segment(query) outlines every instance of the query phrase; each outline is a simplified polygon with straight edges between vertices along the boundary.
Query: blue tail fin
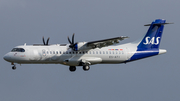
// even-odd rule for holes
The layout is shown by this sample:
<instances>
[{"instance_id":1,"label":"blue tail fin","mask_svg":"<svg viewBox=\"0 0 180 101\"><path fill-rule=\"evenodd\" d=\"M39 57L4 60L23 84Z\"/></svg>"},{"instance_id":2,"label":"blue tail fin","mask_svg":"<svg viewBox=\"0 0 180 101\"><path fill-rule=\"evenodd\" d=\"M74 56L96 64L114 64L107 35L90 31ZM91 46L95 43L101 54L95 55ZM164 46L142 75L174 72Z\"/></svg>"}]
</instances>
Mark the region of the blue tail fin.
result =
<instances>
[{"instance_id":1,"label":"blue tail fin","mask_svg":"<svg viewBox=\"0 0 180 101\"><path fill-rule=\"evenodd\" d=\"M156 20L150 24L144 26L150 26L146 34L142 40L137 47L139 49L158 49L160 44L161 39L164 27L164 24L168 24L164 22L166 22L166 20L162 19L158 19Z\"/></svg>"},{"instance_id":2,"label":"blue tail fin","mask_svg":"<svg viewBox=\"0 0 180 101\"><path fill-rule=\"evenodd\" d=\"M146 34L140 42L138 43L136 52L135 53L127 62L129 61L133 61L135 60L144 58L156 55L163 53L167 52L165 51L167 50L160 51L159 48L160 43L164 27L165 24L172 24L170 23L166 23L166 20L162 19L156 19L155 21L150 24L144 26L150 26Z\"/></svg>"}]
</instances>

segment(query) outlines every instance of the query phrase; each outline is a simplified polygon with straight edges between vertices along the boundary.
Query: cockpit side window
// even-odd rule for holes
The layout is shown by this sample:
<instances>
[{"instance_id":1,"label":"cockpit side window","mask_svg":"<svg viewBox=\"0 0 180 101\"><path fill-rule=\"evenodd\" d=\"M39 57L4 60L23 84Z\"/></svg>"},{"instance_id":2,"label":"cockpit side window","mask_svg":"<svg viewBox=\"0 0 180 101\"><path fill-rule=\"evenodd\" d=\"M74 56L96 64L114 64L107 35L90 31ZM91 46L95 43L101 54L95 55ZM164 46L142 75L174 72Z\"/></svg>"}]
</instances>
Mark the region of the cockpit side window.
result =
<instances>
[{"instance_id":1,"label":"cockpit side window","mask_svg":"<svg viewBox=\"0 0 180 101\"><path fill-rule=\"evenodd\" d=\"M13 52L24 52L26 51L22 48L14 48L10 51Z\"/></svg>"}]
</instances>

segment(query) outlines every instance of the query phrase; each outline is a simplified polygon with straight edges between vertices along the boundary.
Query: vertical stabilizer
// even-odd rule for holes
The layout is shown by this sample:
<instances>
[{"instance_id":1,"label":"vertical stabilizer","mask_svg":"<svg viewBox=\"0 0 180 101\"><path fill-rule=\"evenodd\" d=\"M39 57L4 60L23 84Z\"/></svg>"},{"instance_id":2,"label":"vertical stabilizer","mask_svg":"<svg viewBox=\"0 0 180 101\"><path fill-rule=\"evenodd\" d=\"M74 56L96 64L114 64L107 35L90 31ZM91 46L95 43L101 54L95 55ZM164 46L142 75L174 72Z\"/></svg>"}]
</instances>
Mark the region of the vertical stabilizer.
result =
<instances>
[{"instance_id":1,"label":"vertical stabilizer","mask_svg":"<svg viewBox=\"0 0 180 101\"><path fill-rule=\"evenodd\" d=\"M164 22L166 22L166 20L162 19L158 19L156 20L150 24L144 26L150 26L146 34L137 47L139 50L139 48L148 49L155 49L159 48L160 43L164 27L164 24L168 24Z\"/></svg>"},{"instance_id":2,"label":"vertical stabilizer","mask_svg":"<svg viewBox=\"0 0 180 101\"><path fill-rule=\"evenodd\" d=\"M146 26L150 26L147 32L141 41L138 43L136 52L134 54L128 61L131 61L144 58L160 54L166 53L166 50L162 50L162 48L160 51L159 47L161 40L164 27L165 24L169 24L171 23L166 23L166 20L162 19L157 19L150 24L144 25Z\"/></svg>"}]
</instances>

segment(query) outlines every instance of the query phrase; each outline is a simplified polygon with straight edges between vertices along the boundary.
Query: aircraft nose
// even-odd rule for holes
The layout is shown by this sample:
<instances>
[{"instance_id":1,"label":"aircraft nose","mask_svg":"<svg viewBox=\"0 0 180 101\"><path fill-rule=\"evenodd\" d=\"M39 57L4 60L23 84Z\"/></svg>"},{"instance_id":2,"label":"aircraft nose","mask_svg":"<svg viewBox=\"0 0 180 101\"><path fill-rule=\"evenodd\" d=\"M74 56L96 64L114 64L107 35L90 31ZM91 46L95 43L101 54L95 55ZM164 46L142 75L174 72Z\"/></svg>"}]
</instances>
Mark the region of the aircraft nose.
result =
<instances>
[{"instance_id":1,"label":"aircraft nose","mask_svg":"<svg viewBox=\"0 0 180 101\"><path fill-rule=\"evenodd\" d=\"M3 59L7 61L11 60L10 59L10 57L8 53L4 55Z\"/></svg>"}]
</instances>

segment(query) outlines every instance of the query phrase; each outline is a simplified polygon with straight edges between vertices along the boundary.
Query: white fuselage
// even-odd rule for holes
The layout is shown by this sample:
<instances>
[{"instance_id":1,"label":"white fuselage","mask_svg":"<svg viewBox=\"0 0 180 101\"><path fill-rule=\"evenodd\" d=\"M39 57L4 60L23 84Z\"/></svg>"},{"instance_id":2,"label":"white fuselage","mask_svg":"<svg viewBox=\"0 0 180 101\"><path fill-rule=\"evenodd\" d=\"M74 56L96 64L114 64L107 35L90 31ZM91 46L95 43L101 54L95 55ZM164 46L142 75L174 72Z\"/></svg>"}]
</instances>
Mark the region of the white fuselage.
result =
<instances>
[{"instance_id":1,"label":"white fuselage","mask_svg":"<svg viewBox=\"0 0 180 101\"><path fill-rule=\"evenodd\" d=\"M39 64L52 64L50 63L62 64L72 66L76 66L81 65L78 63L82 62L86 63L86 61L90 63L89 65L91 65L99 63L123 63L129 59L134 53L136 49L135 47L131 47L131 49L125 47L129 44L125 45L112 46L101 48L97 48L88 50L80 51L74 51L68 47L70 45L62 46L59 44L55 44L57 45L41 46L36 46L30 45L18 46L14 48L22 48L26 51L24 52L10 52L5 55L8 61L10 62L22 64L36 63Z\"/></svg>"}]
</instances>

